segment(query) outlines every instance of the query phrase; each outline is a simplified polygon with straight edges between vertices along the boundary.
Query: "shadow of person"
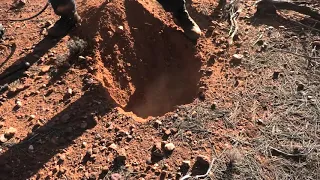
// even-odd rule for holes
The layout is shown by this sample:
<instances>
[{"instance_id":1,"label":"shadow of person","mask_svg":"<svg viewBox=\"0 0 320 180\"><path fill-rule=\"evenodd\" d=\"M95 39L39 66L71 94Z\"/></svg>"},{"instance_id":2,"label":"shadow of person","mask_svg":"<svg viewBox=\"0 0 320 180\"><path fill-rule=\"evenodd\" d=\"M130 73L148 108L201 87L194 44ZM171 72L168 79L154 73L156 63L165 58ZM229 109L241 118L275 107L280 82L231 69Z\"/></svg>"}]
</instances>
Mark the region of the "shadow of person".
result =
<instances>
[{"instance_id":1,"label":"shadow of person","mask_svg":"<svg viewBox=\"0 0 320 180\"><path fill-rule=\"evenodd\" d=\"M22 77L23 77L25 71L42 57L52 48L58 43L61 38L59 39L53 39L47 36L37 44L34 48L32 52L21 58L15 61L15 63L3 71L0 75L0 86L1 86L5 84L9 84L17 80Z\"/></svg>"},{"instance_id":2,"label":"shadow of person","mask_svg":"<svg viewBox=\"0 0 320 180\"><path fill-rule=\"evenodd\" d=\"M89 91L85 92L85 94L61 112L56 115L44 125L40 127L34 127L33 132L17 144L2 144L2 146L7 146L8 150L4 153L0 155L0 180L23 180L28 179L37 173L44 165L46 163L57 154L60 153L74 143L74 140L83 134L87 130L95 127L97 123L95 120L95 116L102 116L108 113L112 107L109 104L108 98L105 94L105 90L101 86L97 85ZM30 145L34 147L33 151L28 150ZM86 127L80 126L84 121L87 125ZM104 103L104 107L100 105Z\"/></svg>"}]
</instances>

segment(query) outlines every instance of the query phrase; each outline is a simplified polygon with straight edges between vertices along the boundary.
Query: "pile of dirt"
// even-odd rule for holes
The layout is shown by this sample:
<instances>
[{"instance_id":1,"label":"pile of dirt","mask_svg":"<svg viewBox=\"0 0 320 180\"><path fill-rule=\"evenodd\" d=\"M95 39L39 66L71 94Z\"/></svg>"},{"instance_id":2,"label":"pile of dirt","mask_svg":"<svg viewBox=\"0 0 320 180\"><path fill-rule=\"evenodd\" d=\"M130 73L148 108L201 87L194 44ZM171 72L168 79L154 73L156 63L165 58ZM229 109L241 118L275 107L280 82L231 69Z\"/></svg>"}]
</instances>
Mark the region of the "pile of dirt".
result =
<instances>
[{"instance_id":1,"label":"pile of dirt","mask_svg":"<svg viewBox=\"0 0 320 180\"><path fill-rule=\"evenodd\" d=\"M150 116L159 116L174 110L175 106L192 102L198 92L198 85L201 75L199 71L201 66L201 59L193 45L182 33L172 26L172 21L165 16L161 19L161 15L167 15L161 9L160 5L155 1L150 3L135 1L120 0L122 1L104 2L99 7L86 10L82 15L85 19L81 28L83 32L89 32L90 36L95 38L92 43L93 49L93 61L95 65L95 75L107 89L115 103L121 106L127 111L132 112L141 117L146 118Z\"/></svg>"}]
</instances>

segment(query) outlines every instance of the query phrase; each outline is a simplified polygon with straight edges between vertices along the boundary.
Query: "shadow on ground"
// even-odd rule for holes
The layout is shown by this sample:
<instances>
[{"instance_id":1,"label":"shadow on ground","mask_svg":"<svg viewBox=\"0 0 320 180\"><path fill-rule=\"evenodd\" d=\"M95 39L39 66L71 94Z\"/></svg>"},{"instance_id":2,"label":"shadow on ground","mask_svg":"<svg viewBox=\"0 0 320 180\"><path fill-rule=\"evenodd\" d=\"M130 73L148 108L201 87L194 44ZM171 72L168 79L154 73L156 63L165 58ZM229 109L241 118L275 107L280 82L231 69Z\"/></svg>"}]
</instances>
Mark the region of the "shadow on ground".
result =
<instances>
[{"instance_id":1,"label":"shadow on ground","mask_svg":"<svg viewBox=\"0 0 320 180\"><path fill-rule=\"evenodd\" d=\"M17 144L3 144L9 147L9 150L0 156L0 179L7 179L22 180L30 178L35 174L54 156L73 144L75 139L82 135L86 130L94 127L97 123L94 119L95 116L102 116L108 113L111 108L105 94L106 94L105 90L101 86L97 86L88 91L79 99L75 102L71 104L61 112L56 115L44 125L40 127L35 127L30 135ZM79 126L82 122L87 122L87 127L85 128ZM30 145L34 146L34 152L28 151ZM95 102L101 102L99 103L93 103ZM101 104L105 104L102 107Z\"/></svg>"}]
</instances>

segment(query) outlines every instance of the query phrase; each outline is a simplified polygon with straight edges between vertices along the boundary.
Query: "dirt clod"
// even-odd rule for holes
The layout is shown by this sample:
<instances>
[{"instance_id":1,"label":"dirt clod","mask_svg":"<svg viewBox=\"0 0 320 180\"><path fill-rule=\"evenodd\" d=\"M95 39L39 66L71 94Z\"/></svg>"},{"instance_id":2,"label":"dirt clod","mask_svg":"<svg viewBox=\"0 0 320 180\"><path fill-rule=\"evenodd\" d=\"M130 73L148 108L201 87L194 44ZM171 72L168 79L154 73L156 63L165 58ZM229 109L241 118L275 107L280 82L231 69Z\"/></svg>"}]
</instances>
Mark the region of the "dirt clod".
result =
<instances>
[{"instance_id":1,"label":"dirt clod","mask_svg":"<svg viewBox=\"0 0 320 180\"><path fill-rule=\"evenodd\" d=\"M8 141L8 140L5 136L4 134L0 134L0 143L4 143Z\"/></svg>"},{"instance_id":2,"label":"dirt clod","mask_svg":"<svg viewBox=\"0 0 320 180\"><path fill-rule=\"evenodd\" d=\"M12 127L11 127L5 131L5 134L4 134L7 139L10 139L16 134L17 130L16 128Z\"/></svg>"},{"instance_id":3,"label":"dirt clod","mask_svg":"<svg viewBox=\"0 0 320 180\"><path fill-rule=\"evenodd\" d=\"M164 146L164 147L166 151L171 152L175 149L175 145L173 143L169 143Z\"/></svg>"}]
</instances>

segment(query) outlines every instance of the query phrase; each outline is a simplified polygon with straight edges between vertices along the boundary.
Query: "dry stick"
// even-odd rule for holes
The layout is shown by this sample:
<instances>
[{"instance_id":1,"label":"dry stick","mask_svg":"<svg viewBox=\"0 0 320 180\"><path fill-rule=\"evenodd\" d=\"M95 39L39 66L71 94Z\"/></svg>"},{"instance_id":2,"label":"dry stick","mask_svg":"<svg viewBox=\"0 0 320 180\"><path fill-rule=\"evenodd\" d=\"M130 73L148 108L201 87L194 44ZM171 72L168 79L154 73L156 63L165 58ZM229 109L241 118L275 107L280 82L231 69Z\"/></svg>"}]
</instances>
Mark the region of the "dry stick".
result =
<instances>
[{"instance_id":1,"label":"dry stick","mask_svg":"<svg viewBox=\"0 0 320 180\"><path fill-rule=\"evenodd\" d=\"M297 157L306 156L311 153L311 151L314 149L309 150L307 153L303 154L299 153L301 154L294 154L285 152L276 148L270 146L270 149L276 151L278 153L282 154L286 156L293 157Z\"/></svg>"},{"instance_id":2,"label":"dry stick","mask_svg":"<svg viewBox=\"0 0 320 180\"><path fill-rule=\"evenodd\" d=\"M272 48L280 52L287 53L298 56L311 59L320 59L320 57L311 57L307 55L295 53L290 51L280 49L274 48Z\"/></svg>"},{"instance_id":3,"label":"dry stick","mask_svg":"<svg viewBox=\"0 0 320 180\"><path fill-rule=\"evenodd\" d=\"M238 0L233 0L235 1L230 2L230 7L231 5L229 12L230 10L229 14L230 16L231 28L229 34L230 40L229 38L229 43L230 45L234 43L233 42L234 37L237 33L239 28L238 26L237 19L239 16L242 10L242 9L237 7L238 2L239 4Z\"/></svg>"}]
</instances>

